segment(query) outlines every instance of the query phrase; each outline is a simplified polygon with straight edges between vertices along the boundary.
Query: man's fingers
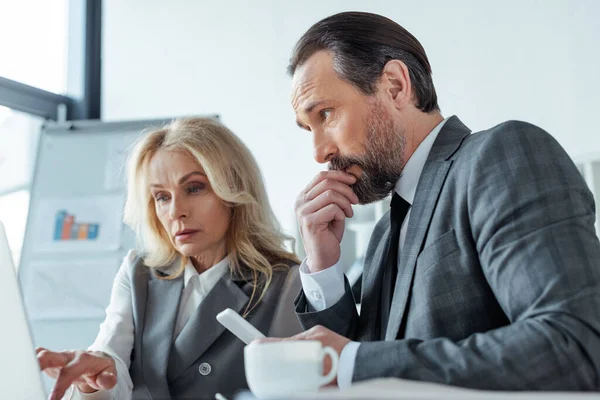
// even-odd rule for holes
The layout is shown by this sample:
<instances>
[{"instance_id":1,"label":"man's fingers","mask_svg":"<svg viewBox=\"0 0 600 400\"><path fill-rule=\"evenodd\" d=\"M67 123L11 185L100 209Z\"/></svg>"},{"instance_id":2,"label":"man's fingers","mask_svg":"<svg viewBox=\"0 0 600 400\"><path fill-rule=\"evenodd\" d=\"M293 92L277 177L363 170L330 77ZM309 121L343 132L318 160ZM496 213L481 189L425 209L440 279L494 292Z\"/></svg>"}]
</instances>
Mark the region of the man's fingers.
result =
<instances>
[{"instance_id":1,"label":"man's fingers","mask_svg":"<svg viewBox=\"0 0 600 400\"><path fill-rule=\"evenodd\" d=\"M311 334L310 330L309 330L297 334L289 338L289 340L303 340L312 339Z\"/></svg>"},{"instance_id":2,"label":"man's fingers","mask_svg":"<svg viewBox=\"0 0 600 400\"><path fill-rule=\"evenodd\" d=\"M282 338L268 337L264 337L266 338L261 338L253 340L251 343L251 344L255 344L270 343L284 341L289 340L289 338Z\"/></svg>"},{"instance_id":3,"label":"man's fingers","mask_svg":"<svg viewBox=\"0 0 600 400\"><path fill-rule=\"evenodd\" d=\"M352 205L347 198L339 193L332 190L327 190L311 201L305 204L300 211L300 216L306 216L313 214L331 204L334 204L341 209L347 218L351 218L353 215Z\"/></svg>"},{"instance_id":4,"label":"man's fingers","mask_svg":"<svg viewBox=\"0 0 600 400\"><path fill-rule=\"evenodd\" d=\"M302 217L301 228L302 233L304 227L310 231L317 231L325 225L331 224L334 230L338 229L336 226L336 221L345 222L346 216L342 210L335 204L330 204L308 216ZM343 224L341 233L343 234Z\"/></svg>"},{"instance_id":5,"label":"man's fingers","mask_svg":"<svg viewBox=\"0 0 600 400\"><path fill-rule=\"evenodd\" d=\"M341 194L347 198L352 204L358 204L358 198L350 186L346 184L336 180L330 179L326 179L318 183L316 186L315 186L306 194L305 199L309 201L315 198L322 193L328 190L332 190Z\"/></svg>"},{"instance_id":6,"label":"man's fingers","mask_svg":"<svg viewBox=\"0 0 600 400\"><path fill-rule=\"evenodd\" d=\"M341 171L322 171L313 179L297 197L294 206L294 211L298 214L305 204L309 202L326 190L336 190L345 195L349 201L358 203L358 199L349 186L357 181L354 176Z\"/></svg>"},{"instance_id":7,"label":"man's fingers","mask_svg":"<svg viewBox=\"0 0 600 400\"><path fill-rule=\"evenodd\" d=\"M267 337L254 340L252 343L262 344L263 343L269 343L285 341L302 340L312 339L313 332L312 330L308 330L299 333L290 337L283 338Z\"/></svg>"},{"instance_id":8,"label":"man's fingers","mask_svg":"<svg viewBox=\"0 0 600 400\"><path fill-rule=\"evenodd\" d=\"M334 171L322 171L316 175L306 187L304 192L307 193L315 186L325 179L329 179L338 181L344 184L349 185L356 183L356 177L343 171L336 170Z\"/></svg>"},{"instance_id":9,"label":"man's fingers","mask_svg":"<svg viewBox=\"0 0 600 400\"><path fill-rule=\"evenodd\" d=\"M327 329L320 325L317 325L312 328L287 338L276 338L270 337L258 339L253 342L260 343L264 343L284 341L297 340L317 340L315 339L322 336L326 333Z\"/></svg>"}]
</instances>

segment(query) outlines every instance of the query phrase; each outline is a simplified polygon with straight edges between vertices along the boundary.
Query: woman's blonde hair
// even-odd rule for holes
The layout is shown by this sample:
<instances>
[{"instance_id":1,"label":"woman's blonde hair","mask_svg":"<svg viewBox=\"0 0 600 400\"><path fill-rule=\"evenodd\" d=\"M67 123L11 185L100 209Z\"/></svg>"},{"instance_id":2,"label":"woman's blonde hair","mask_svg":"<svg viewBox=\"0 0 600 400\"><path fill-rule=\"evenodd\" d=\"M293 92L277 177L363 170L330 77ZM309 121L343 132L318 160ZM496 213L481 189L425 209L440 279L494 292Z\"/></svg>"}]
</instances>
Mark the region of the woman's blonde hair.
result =
<instances>
[{"instance_id":1,"label":"woman's blonde hair","mask_svg":"<svg viewBox=\"0 0 600 400\"><path fill-rule=\"evenodd\" d=\"M181 256L182 262L178 272L163 279L173 279L181 275L188 260L175 249L169 236L162 226L157 216L147 177L149 163L158 150L180 151L194 158L203 169L215 194L231 209L232 215L226 237L226 245L232 274L251 273L254 288L249 306L261 300L271 281L273 267L299 263L295 254L285 249L285 242L290 240L293 247L293 239L283 234L270 206L259 168L249 149L227 128L215 120L206 118L176 119L164 127L146 133L137 141L130 154L127 167L128 190L124 213L124 222L134 230L142 247L145 265L155 268L169 265ZM262 287L259 298L255 297L258 287Z\"/></svg>"}]
</instances>

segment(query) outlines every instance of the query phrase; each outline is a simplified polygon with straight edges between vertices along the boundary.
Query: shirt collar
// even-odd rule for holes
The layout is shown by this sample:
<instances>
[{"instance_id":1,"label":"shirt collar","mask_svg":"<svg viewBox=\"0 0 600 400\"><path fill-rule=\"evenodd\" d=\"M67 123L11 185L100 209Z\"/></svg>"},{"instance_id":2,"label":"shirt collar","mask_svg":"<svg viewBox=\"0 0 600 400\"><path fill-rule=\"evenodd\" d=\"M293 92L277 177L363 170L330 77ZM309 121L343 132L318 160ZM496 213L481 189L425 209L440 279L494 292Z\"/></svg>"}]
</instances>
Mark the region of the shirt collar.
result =
<instances>
[{"instance_id":1,"label":"shirt collar","mask_svg":"<svg viewBox=\"0 0 600 400\"><path fill-rule=\"evenodd\" d=\"M184 270L184 288L186 287L191 279L196 276L203 282L203 286L205 286L208 288L212 288L221 277L227 272L229 265L229 258L226 256L225 258L210 268L205 271L201 274L199 274L189 259Z\"/></svg>"},{"instance_id":2,"label":"shirt collar","mask_svg":"<svg viewBox=\"0 0 600 400\"><path fill-rule=\"evenodd\" d=\"M416 191L417 186L423 169L431 149L438 135L448 118L446 118L437 125L425 138L416 149L404 167L401 177L396 184L395 188L395 192L401 196L406 201L412 205Z\"/></svg>"}]
</instances>

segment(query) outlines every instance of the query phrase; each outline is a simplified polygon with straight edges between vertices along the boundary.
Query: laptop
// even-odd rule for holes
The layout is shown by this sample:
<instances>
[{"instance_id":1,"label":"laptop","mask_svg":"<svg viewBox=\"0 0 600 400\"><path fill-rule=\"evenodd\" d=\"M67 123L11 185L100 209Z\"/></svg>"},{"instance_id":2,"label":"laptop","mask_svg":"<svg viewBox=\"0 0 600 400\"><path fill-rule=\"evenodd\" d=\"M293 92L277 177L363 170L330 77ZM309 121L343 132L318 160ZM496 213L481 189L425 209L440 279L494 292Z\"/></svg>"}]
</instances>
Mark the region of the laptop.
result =
<instances>
[{"instance_id":1,"label":"laptop","mask_svg":"<svg viewBox=\"0 0 600 400\"><path fill-rule=\"evenodd\" d=\"M0 221L0 283L0 301L2 305L0 337L0 389L3 399L26 400L41 400L46 398L29 328L28 321L24 308L16 273L9 248L4 226Z\"/></svg>"}]
</instances>

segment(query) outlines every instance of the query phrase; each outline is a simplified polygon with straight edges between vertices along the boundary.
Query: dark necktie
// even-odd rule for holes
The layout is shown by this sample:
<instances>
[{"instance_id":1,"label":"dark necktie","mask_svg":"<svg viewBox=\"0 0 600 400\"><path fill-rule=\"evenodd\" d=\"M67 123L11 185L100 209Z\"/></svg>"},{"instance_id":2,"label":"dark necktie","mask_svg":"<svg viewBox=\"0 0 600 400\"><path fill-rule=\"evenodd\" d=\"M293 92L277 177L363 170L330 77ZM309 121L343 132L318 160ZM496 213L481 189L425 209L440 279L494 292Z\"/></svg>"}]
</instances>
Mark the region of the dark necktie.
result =
<instances>
[{"instance_id":1,"label":"dark necktie","mask_svg":"<svg viewBox=\"0 0 600 400\"><path fill-rule=\"evenodd\" d=\"M387 258L384 271L382 283L381 309L382 323L382 337L384 338L388 323L392 299L393 297L398 269L398 258L401 227L410 207L409 203L396 193L394 192L391 203L390 219L391 225Z\"/></svg>"}]
</instances>

